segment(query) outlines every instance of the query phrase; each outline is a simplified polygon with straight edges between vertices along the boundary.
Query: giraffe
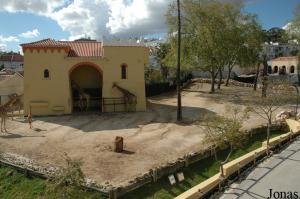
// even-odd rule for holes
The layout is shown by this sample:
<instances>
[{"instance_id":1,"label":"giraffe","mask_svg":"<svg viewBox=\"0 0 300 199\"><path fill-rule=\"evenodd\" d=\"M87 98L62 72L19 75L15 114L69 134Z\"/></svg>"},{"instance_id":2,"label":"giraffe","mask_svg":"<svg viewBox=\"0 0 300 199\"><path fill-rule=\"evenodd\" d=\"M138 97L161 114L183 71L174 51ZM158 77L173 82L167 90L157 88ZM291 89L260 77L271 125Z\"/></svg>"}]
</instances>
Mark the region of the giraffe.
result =
<instances>
[{"instance_id":1,"label":"giraffe","mask_svg":"<svg viewBox=\"0 0 300 199\"><path fill-rule=\"evenodd\" d=\"M113 84L113 88L117 88L124 96L125 104L125 110L127 113L128 109L128 105L132 104L136 104L136 96L132 93L125 89L119 86L115 83Z\"/></svg>"},{"instance_id":2,"label":"giraffe","mask_svg":"<svg viewBox=\"0 0 300 199\"><path fill-rule=\"evenodd\" d=\"M24 94L19 95L15 93L13 94L8 96L10 99L15 98L16 98L15 102L11 104L12 118L13 121L13 113L15 109L16 111L16 108L19 112L19 116L20 114L20 112L23 105L22 103L22 99L21 99L23 95Z\"/></svg>"},{"instance_id":3,"label":"giraffe","mask_svg":"<svg viewBox=\"0 0 300 199\"><path fill-rule=\"evenodd\" d=\"M82 112L85 107L86 112L88 110L89 106L90 99L90 95L85 92L84 91L74 80L71 80L71 87L76 90L78 91L79 97L79 106ZM86 101L86 105L84 108L84 99Z\"/></svg>"},{"instance_id":4,"label":"giraffe","mask_svg":"<svg viewBox=\"0 0 300 199\"><path fill-rule=\"evenodd\" d=\"M0 110L1 124L1 131L2 133L4 129L5 132L7 132L6 125L6 119L8 116L8 114L7 114L13 103L15 103L17 99L16 97L11 97L13 98L9 99L9 101L4 104L0 106Z\"/></svg>"}]
</instances>

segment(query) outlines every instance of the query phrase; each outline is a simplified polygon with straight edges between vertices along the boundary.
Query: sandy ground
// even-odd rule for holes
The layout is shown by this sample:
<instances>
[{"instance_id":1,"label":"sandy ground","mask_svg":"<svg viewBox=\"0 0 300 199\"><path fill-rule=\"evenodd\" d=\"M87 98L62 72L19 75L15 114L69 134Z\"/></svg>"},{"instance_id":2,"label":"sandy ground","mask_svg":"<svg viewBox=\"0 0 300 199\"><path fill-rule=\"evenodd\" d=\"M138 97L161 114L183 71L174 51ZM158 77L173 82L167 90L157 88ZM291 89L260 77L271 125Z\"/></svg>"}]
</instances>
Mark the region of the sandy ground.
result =
<instances>
[{"instance_id":1,"label":"sandy ground","mask_svg":"<svg viewBox=\"0 0 300 199\"><path fill-rule=\"evenodd\" d=\"M37 130L30 130L28 124L19 117L16 122L9 120L8 125L9 133L0 134L0 151L18 154L32 159L36 161L40 164L63 165L63 152L68 153L70 157L81 159L83 163L82 168L87 177L94 179L101 184L107 181L116 186L124 183L146 172L152 168L176 159L190 152L200 150L204 147L201 143L203 140L203 129L196 124L205 114L225 114L225 105L230 104L236 106L243 106L251 100L253 92L251 88L245 88L233 87L225 88L220 92L213 94L208 93L209 85L196 83L184 91L182 96L184 122L180 123L176 123L176 97L175 93L171 93L151 98L148 101L148 108L147 112L130 113L94 114L62 116L56 117L34 117L33 127ZM126 152L119 154L111 152L115 136L124 136ZM261 125L264 121L257 117L251 116L249 121L245 122L244 128L251 128L255 126Z\"/></svg>"}]
</instances>

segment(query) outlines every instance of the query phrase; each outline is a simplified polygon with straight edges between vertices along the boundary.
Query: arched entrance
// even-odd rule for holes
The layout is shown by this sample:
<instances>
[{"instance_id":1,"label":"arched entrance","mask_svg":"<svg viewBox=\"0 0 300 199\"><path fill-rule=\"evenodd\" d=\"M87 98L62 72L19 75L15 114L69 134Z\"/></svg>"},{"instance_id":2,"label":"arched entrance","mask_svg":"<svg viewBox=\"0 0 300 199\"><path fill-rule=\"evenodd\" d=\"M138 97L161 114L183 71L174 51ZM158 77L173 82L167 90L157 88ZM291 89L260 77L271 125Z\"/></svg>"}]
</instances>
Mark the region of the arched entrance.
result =
<instances>
[{"instance_id":1,"label":"arched entrance","mask_svg":"<svg viewBox=\"0 0 300 199\"><path fill-rule=\"evenodd\" d=\"M84 62L77 64L70 69L69 75L72 100L72 112L87 112L85 111L94 112L102 112L102 95L103 79L103 75L101 70L99 66L93 63Z\"/></svg>"},{"instance_id":2,"label":"arched entrance","mask_svg":"<svg viewBox=\"0 0 300 199\"><path fill-rule=\"evenodd\" d=\"M275 74L278 73L278 66L275 66L273 70L274 75Z\"/></svg>"},{"instance_id":3,"label":"arched entrance","mask_svg":"<svg viewBox=\"0 0 300 199\"><path fill-rule=\"evenodd\" d=\"M286 66L282 66L280 71L279 72L280 75L285 75L286 73Z\"/></svg>"}]
</instances>

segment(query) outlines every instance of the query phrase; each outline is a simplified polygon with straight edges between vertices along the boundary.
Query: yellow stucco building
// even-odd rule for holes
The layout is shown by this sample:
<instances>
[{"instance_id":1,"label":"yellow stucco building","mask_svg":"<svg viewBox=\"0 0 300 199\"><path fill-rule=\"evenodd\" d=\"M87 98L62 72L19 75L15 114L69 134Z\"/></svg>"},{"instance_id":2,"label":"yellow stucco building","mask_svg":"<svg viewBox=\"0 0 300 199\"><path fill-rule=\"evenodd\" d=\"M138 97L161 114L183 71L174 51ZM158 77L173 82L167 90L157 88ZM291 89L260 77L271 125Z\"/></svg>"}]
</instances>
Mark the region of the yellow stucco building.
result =
<instances>
[{"instance_id":1,"label":"yellow stucco building","mask_svg":"<svg viewBox=\"0 0 300 199\"><path fill-rule=\"evenodd\" d=\"M48 39L21 45L24 53L24 110L26 115L31 111L32 115L53 115L70 114L77 111L97 111L102 112L125 111L144 111L146 107L144 68L148 63L148 49L142 45L111 44L107 44L93 40L57 41L51 39Z\"/></svg>"}]
</instances>

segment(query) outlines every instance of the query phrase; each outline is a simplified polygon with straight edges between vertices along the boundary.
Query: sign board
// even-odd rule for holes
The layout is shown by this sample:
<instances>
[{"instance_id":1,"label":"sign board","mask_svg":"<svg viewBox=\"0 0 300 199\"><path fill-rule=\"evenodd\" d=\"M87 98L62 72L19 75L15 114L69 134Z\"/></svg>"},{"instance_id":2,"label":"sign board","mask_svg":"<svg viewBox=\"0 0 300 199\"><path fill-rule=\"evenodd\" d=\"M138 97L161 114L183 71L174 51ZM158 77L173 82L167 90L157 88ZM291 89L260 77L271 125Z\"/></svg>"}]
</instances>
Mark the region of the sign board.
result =
<instances>
[{"instance_id":1,"label":"sign board","mask_svg":"<svg viewBox=\"0 0 300 199\"><path fill-rule=\"evenodd\" d=\"M177 184L176 183L176 181L174 175L169 175L168 177L171 185Z\"/></svg>"},{"instance_id":2,"label":"sign board","mask_svg":"<svg viewBox=\"0 0 300 199\"><path fill-rule=\"evenodd\" d=\"M183 172L179 172L181 173L177 173L177 178L179 182L185 181L183 180L185 179L184 176Z\"/></svg>"}]
</instances>

